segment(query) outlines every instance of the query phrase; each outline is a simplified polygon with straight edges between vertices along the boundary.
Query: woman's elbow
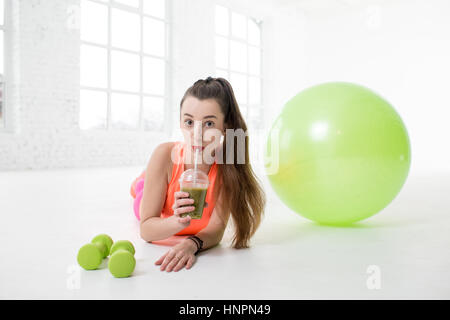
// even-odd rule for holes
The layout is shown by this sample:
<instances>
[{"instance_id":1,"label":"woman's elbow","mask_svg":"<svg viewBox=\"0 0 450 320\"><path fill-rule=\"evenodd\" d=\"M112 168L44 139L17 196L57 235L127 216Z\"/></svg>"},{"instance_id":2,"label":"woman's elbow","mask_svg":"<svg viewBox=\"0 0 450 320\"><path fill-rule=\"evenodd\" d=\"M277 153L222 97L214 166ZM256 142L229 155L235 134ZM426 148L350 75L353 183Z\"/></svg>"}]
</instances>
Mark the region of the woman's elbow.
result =
<instances>
[{"instance_id":1,"label":"woman's elbow","mask_svg":"<svg viewBox=\"0 0 450 320\"><path fill-rule=\"evenodd\" d=\"M147 220L145 221L141 221L140 226L140 236L143 240L147 242L151 242L152 240L150 236L151 234L148 229L149 229L148 221Z\"/></svg>"}]
</instances>

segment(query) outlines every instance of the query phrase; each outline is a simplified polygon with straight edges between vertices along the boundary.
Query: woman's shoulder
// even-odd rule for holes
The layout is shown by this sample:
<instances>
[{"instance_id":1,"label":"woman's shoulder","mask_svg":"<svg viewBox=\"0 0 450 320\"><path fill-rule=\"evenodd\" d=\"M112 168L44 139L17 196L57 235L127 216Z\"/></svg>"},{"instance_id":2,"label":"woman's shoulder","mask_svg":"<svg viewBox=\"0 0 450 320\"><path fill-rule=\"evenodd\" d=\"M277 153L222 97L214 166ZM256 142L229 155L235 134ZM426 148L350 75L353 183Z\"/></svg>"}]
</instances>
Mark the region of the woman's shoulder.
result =
<instances>
[{"instance_id":1,"label":"woman's shoulder","mask_svg":"<svg viewBox=\"0 0 450 320\"><path fill-rule=\"evenodd\" d=\"M154 153L157 153L161 155L162 156L169 156L171 155L174 148L178 146L179 146L180 142L176 141L175 142L171 141L167 142L160 143L156 148L155 147Z\"/></svg>"},{"instance_id":2,"label":"woman's shoulder","mask_svg":"<svg viewBox=\"0 0 450 320\"><path fill-rule=\"evenodd\" d=\"M172 166L171 155L172 149L176 144L176 142L163 142L156 146L153 151L149 161L147 165L147 170L149 170L151 165L153 168L160 168L156 170L165 170L168 180L171 173Z\"/></svg>"},{"instance_id":3,"label":"woman's shoulder","mask_svg":"<svg viewBox=\"0 0 450 320\"><path fill-rule=\"evenodd\" d=\"M170 182L174 163L174 159L172 157L176 156L178 151L174 149L181 146L181 142L177 141L173 142L174 141L170 141L168 142L160 143L155 149L154 151L155 155L159 160L161 162L161 166L163 166L164 167L167 174L167 180L169 184Z\"/></svg>"}]
</instances>

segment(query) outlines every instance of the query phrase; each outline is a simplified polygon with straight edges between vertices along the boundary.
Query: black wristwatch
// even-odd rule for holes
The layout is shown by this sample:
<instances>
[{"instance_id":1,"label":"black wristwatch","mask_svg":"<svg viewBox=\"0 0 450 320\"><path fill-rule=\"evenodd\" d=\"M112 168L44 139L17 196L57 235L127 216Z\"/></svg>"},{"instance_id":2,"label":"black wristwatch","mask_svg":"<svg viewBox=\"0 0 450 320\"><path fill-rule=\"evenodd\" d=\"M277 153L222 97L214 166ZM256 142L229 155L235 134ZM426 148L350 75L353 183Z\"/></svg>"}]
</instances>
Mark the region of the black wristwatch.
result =
<instances>
[{"instance_id":1,"label":"black wristwatch","mask_svg":"<svg viewBox=\"0 0 450 320\"><path fill-rule=\"evenodd\" d=\"M191 236L187 238L190 239L195 243L197 247L197 251L193 254L197 255L198 252L200 252L203 246L203 242L199 237L195 236Z\"/></svg>"}]
</instances>

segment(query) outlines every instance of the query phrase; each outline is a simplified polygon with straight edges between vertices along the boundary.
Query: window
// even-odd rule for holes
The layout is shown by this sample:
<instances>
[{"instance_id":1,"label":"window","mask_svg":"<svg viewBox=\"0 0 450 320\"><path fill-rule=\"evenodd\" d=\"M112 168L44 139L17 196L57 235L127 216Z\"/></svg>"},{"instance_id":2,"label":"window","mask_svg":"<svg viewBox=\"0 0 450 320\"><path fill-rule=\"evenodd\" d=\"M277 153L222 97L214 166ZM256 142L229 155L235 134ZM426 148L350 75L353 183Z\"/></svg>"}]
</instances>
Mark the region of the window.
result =
<instances>
[{"instance_id":1,"label":"window","mask_svg":"<svg viewBox=\"0 0 450 320\"><path fill-rule=\"evenodd\" d=\"M5 28L4 23L5 19L4 0L0 0L0 128L5 128L6 124L5 123L5 115L4 117L5 112L4 110L5 106L4 102L5 98L4 92L5 86L5 65L4 61L5 51L4 39L5 37L4 32L5 34Z\"/></svg>"},{"instance_id":2,"label":"window","mask_svg":"<svg viewBox=\"0 0 450 320\"><path fill-rule=\"evenodd\" d=\"M249 121L249 125L259 126L262 122L261 91L261 85L262 81L261 72L261 39L260 22L222 6L216 4L215 11L215 52L216 76L226 78L232 85L243 116Z\"/></svg>"},{"instance_id":3,"label":"window","mask_svg":"<svg viewBox=\"0 0 450 320\"><path fill-rule=\"evenodd\" d=\"M81 16L80 81L80 129L115 130L131 130L160 131L164 129L165 113L168 95L166 83L167 57L167 37L168 23L166 19L166 0L81 0Z\"/></svg>"}]
</instances>

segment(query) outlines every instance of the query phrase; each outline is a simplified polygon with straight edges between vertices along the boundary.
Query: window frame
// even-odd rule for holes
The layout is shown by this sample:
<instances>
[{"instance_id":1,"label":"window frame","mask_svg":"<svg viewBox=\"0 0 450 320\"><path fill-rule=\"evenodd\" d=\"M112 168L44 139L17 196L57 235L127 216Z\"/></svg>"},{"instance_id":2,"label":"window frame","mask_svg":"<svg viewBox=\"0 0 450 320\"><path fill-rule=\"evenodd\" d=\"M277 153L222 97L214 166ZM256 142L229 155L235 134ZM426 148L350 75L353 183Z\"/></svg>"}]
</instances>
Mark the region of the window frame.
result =
<instances>
[{"instance_id":1,"label":"window frame","mask_svg":"<svg viewBox=\"0 0 450 320\"><path fill-rule=\"evenodd\" d=\"M171 88L169 80L169 76L171 71L170 46L170 40L172 29L170 18L171 0L165 0L165 17L163 18L154 16L144 12L143 0L139 0L139 8L128 6L124 4L110 0L106 2L99 0L81 0L103 5L107 8L107 43L104 44L83 40L80 34L80 46L85 45L105 49L107 54L107 81L106 88L92 87L81 84L81 78L79 84L79 92L86 90L97 91L106 93L107 101L106 128L82 129L79 125L79 130L83 132L136 132L152 134L159 133L170 133L172 125L166 125L167 119L170 119ZM139 56L139 91L135 92L123 90L112 89L111 84L111 71L112 67L111 60L112 50L124 53L130 53ZM112 9L118 9L127 12L139 15L140 35L139 45L140 47L138 51L131 50L112 46ZM111 103L111 98L113 93L124 94L131 94L139 97L139 115L137 128L121 129L113 128L112 124ZM164 95L150 94L144 92L143 83L144 57L160 59L164 62L165 72ZM146 17L164 22L165 28L165 48L164 57L151 54L144 52L144 18ZM163 108L164 110L161 130L144 130L144 97L155 97L163 99ZM78 117L80 120L80 112Z\"/></svg>"},{"instance_id":2,"label":"window frame","mask_svg":"<svg viewBox=\"0 0 450 320\"><path fill-rule=\"evenodd\" d=\"M214 9L218 6L227 9L228 13L228 36L218 33L214 26L214 43L218 37L227 40L228 53L227 51L228 64L228 68L218 67L215 63L215 72L219 71L227 74L228 79L231 79L231 74L233 73L245 76L247 81L247 93L246 91L247 100L243 103L238 101L239 105L245 105L245 111L244 117L252 124L256 124L259 128L263 123L263 116L257 121L251 121L249 116L251 108L255 108L260 110L263 115L263 87L264 81L262 69L263 52L262 29L263 21L254 18L247 14L234 10L216 2ZM251 44L248 39L248 26L247 24L246 39L242 39L234 36L232 33L232 15L233 13L245 16L247 20L251 20L259 27L259 45ZM246 45L247 49L247 68L246 72L231 70L230 64L231 40ZM260 83L259 104L250 104L249 97L250 77L258 78ZM260 53L259 70L259 75L250 73L250 53L249 47L258 49ZM215 50L217 49L215 45Z\"/></svg>"},{"instance_id":3,"label":"window frame","mask_svg":"<svg viewBox=\"0 0 450 320\"><path fill-rule=\"evenodd\" d=\"M2 92L2 99L1 97L2 105L2 117L0 121L0 132L10 132L12 128L9 119L9 115L7 109L7 99L8 89L7 91L8 83L9 66L8 59L8 49L7 51L9 40L9 23L10 15L6 13L9 12L9 1L1 0L3 3L3 24L0 24L0 29L3 34L3 71Z\"/></svg>"}]
</instances>

